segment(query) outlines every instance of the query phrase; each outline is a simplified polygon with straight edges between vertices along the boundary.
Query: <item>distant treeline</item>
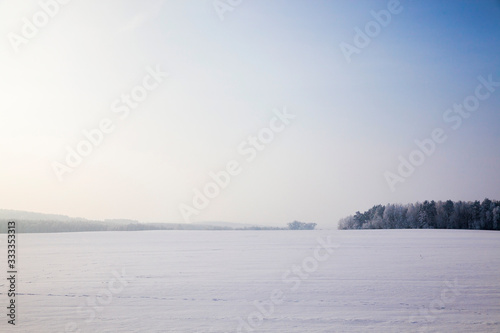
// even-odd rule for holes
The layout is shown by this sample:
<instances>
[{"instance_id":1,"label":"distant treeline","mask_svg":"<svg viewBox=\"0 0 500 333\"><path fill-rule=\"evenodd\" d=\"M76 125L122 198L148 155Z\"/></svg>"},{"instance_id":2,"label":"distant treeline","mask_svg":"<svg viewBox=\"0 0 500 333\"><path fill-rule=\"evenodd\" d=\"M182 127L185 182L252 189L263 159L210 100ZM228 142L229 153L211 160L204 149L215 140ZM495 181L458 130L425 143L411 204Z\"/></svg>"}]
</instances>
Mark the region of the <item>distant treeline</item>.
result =
<instances>
[{"instance_id":1,"label":"distant treeline","mask_svg":"<svg viewBox=\"0 0 500 333\"><path fill-rule=\"evenodd\" d=\"M38 221L28 220L14 220L16 223L16 232L21 233L43 233L66 232L106 231L128 231L151 230L232 230L232 228L206 225L165 223L140 223L120 224L98 221L50 221L42 220ZM0 219L0 233L6 233L8 220L4 219Z\"/></svg>"},{"instance_id":2,"label":"distant treeline","mask_svg":"<svg viewBox=\"0 0 500 333\"><path fill-rule=\"evenodd\" d=\"M237 228L222 226L217 226L201 224L167 223L117 223L102 221L83 220L81 221L60 221L38 220L0 219L0 234L6 234L8 221L16 221L16 232L21 233L45 233L68 232L112 231L128 231L163 230L288 230L288 228L257 226L253 226ZM123 222L123 220L116 220L119 222Z\"/></svg>"},{"instance_id":3,"label":"distant treeline","mask_svg":"<svg viewBox=\"0 0 500 333\"><path fill-rule=\"evenodd\" d=\"M249 226L251 227L236 228L231 230L288 230L288 228L278 227L274 227L256 226Z\"/></svg>"},{"instance_id":4,"label":"distant treeline","mask_svg":"<svg viewBox=\"0 0 500 333\"><path fill-rule=\"evenodd\" d=\"M16 221L16 233L45 233L68 232L112 231L132 231L155 230L286 230L290 229L295 230L310 230L315 228L316 223L305 223L296 221L288 223L288 227L279 227L263 226L223 222L219 221L205 222L198 224L176 223L143 223L136 220L122 219L89 220L84 218L76 218L63 215L41 213L4 209L0 209L0 234L5 234L7 231L8 221Z\"/></svg>"},{"instance_id":5,"label":"distant treeline","mask_svg":"<svg viewBox=\"0 0 500 333\"><path fill-rule=\"evenodd\" d=\"M444 229L463 229L500 230L500 201L493 201L485 198L482 202L478 201L471 201L467 202L461 201L454 202L450 200L444 201L425 201L422 203L418 202L414 204L397 204L377 205L368 210L363 213L357 212L353 216L349 216L340 220L338 227L340 229L400 229L404 228L425 229L433 228Z\"/></svg>"}]
</instances>

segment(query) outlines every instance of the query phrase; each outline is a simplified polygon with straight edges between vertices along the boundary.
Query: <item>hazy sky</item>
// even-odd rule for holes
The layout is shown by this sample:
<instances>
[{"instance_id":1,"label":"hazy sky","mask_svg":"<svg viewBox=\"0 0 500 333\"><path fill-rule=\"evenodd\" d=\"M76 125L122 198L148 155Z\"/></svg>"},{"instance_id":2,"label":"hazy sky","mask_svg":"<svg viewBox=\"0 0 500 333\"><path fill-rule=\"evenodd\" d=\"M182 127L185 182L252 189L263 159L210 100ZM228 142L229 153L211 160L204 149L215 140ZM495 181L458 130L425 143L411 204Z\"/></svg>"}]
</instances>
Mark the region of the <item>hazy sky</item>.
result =
<instances>
[{"instance_id":1,"label":"hazy sky","mask_svg":"<svg viewBox=\"0 0 500 333\"><path fill-rule=\"evenodd\" d=\"M465 200L500 199L500 82L500 25L500 1L361 1L280 1L258 0L192 1L170 0L114 1L73 0L64 5L54 0L30 1L4 0L0 2L0 208L64 214L95 219L128 218L154 222L183 222L182 208L190 221L222 221L282 225L294 220L316 222L323 226L334 226L339 218L378 204L431 200ZM228 168L233 172L216 184L209 175ZM411 173L402 163L399 156L418 164ZM100 127L108 133L93 131L92 144L83 133ZM427 154L419 153L415 140L424 141ZM206 191L213 198L200 199L195 190ZM68 156L68 150L79 150L88 156ZM428 143L437 128L437 143ZM386 178L390 171L392 188Z\"/></svg>"}]
</instances>

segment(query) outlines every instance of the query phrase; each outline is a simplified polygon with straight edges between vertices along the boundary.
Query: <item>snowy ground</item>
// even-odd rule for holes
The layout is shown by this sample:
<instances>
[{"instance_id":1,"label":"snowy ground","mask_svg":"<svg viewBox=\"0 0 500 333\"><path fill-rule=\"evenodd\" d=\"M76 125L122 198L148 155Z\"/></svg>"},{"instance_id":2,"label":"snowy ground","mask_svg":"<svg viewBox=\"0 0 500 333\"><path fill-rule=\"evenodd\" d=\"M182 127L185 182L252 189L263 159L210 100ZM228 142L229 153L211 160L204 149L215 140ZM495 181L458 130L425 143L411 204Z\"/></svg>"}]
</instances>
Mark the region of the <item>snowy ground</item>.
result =
<instances>
[{"instance_id":1,"label":"snowy ground","mask_svg":"<svg viewBox=\"0 0 500 333\"><path fill-rule=\"evenodd\" d=\"M3 310L0 332L288 332L500 332L500 232L457 230L407 230L319 231L167 231L42 234L18 234L18 251L19 265L16 327L7 324L7 280L0 281L0 306ZM0 235L0 256L6 257L6 235ZM7 271L5 259L0 259L2 270Z\"/></svg>"}]
</instances>

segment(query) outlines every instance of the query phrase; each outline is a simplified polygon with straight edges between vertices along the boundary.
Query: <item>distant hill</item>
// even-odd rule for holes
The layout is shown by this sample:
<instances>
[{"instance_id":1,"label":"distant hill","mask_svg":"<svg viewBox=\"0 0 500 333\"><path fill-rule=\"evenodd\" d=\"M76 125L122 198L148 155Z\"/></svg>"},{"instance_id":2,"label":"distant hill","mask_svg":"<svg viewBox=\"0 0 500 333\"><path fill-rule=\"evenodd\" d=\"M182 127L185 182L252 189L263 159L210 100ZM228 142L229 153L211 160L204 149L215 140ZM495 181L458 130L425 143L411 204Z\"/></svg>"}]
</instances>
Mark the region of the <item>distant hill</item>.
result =
<instances>
[{"instance_id":1,"label":"distant hill","mask_svg":"<svg viewBox=\"0 0 500 333\"><path fill-rule=\"evenodd\" d=\"M65 215L40 213L24 211L4 209L0 209L0 219L26 220L37 220L42 221L46 220L55 221L78 221L87 220L84 218L79 218L69 217Z\"/></svg>"},{"instance_id":2,"label":"distant hill","mask_svg":"<svg viewBox=\"0 0 500 333\"><path fill-rule=\"evenodd\" d=\"M0 209L0 233L6 233L7 227L7 222L13 220L17 222L17 232L22 233L40 233L63 232L107 231L127 231L150 230L226 230L249 229L261 230L270 228L255 225L224 222L203 222L195 224L179 223L142 223L136 220L126 219L120 219L90 220L83 218L77 218L56 214L50 214L4 209Z\"/></svg>"}]
</instances>

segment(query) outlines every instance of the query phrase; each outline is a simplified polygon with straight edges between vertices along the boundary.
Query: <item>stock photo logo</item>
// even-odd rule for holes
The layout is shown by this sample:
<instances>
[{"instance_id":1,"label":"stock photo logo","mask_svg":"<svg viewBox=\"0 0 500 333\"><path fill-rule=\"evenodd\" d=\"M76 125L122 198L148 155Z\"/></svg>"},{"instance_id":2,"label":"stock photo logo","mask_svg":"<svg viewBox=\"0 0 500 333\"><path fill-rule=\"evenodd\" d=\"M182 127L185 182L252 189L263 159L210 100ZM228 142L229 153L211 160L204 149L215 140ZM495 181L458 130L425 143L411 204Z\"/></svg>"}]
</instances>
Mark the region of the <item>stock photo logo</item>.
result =
<instances>
[{"instance_id":1,"label":"stock photo logo","mask_svg":"<svg viewBox=\"0 0 500 333\"><path fill-rule=\"evenodd\" d=\"M64 181L64 176L71 173L84 162L84 158L88 157L97 148L103 143L107 135L111 134L115 130L116 122L106 116L98 122L98 126L89 130L85 129L82 130L83 139L77 142L75 146L65 145L66 155L62 162L58 161L51 162L52 169L55 175L60 182ZM145 69L147 73L143 78L142 82L134 86L129 93L122 93L119 98L115 99L111 104L110 108L112 113L116 114L120 120L124 120L128 117L132 111L136 109L146 100L150 93L157 89L164 81L168 77L168 73L163 71L160 67L160 65L156 65L155 69L149 66Z\"/></svg>"},{"instance_id":2,"label":"stock photo logo","mask_svg":"<svg viewBox=\"0 0 500 333\"><path fill-rule=\"evenodd\" d=\"M233 12L236 8L242 4L243 0L214 0L212 4L214 9L218 16L221 21L224 21L226 13L229 12Z\"/></svg>"},{"instance_id":3,"label":"stock photo logo","mask_svg":"<svg viewBox=\"0 0 500 333\"><path fill-rule=\"evenodd\" d=\"M112 271L113 276L107 283L104 288L99 289L94 295L85 295L85 304L80 306L76 310L77 316L82 318L80 322L74 321L70 322L65 325L65 333L74 332L82 332L81 328L94 322L98 319L99 313L103 312L106 306L111 305L114 299L118 297L135 278L127 276L125 269L121 268L121 272L116 271Z\"/></svg>"},{"instance_id":4,"label":"stock photo logo","mask_svg":"<svg viewBox=\"0 0 500 333\"><path fill-rule=\"evenodd\" d=\"M357 26L353 29L355 33L353 37L352 43L344 42L344 41L339 44L340 49L347 63L351 63L353 54L360 54L362 50L369 46L373 39L379 36L383 29L389 26L392 21L394 16L400 14L404 9L399 0L390 0L387 4L387 8L377 11L371 10L370 14L374 19L367 22L362 29Z\"/></svg>"},{"instance_id":5,"label":"stock photo logo","mask_svg":"<svg viewBox=\"0 0 500 333\"><path fill-rule=\"evenodd\" d=\"M440 127L433 129L429 137L421 140L416 139L414 142L417 148L411 151L406 159L401 154L398 157L399 162L396 173L389 171L384 171L384 177L388 185L391 192L395 192L397 183L403 183L415 172L417 168L423 165L425 161L435 153L441 144L442 144L448 139L447 130ZM477 76L478 83L473 92L465 97L461 102L454 104L442 114L443 121L454 131L458 130L462 125L465 119L469 118L480 108L481 104L490 98L500 86L500 82L493 78L493 74L489 74L486 78L483 76Z\"/></svg>"},{"instance_id":6,"label":"stock photo logo","mask_svg":"<svg viewBox=\"0 0 500 333\"><path fill-rule=\"evenodd\" d=\"M256 309L243 318L238 316L238 325L236 329L236 333L253 332L262 325L265 319L272 317L275 312L277 307L283 304L289 294L297 291L303 283L316 273L322 263L328 260L340 246L332 241L332 236L330 235L323 238L320 237L316 239L317 244L312 255L305 257L300 264L294 264L282 274L281 283L288 286L277 289L273 289L269 294L268 299L262 301L256 300L252 303Z\"/></svg>"},{"instance_id":7,"label":"stock photo logo","mask_svg":"<svg viewBox=\"0 0 500 333\"><path fill-rule=\"evenodd\" d=\"M23 17L21 20L21 29L17 32L8 32L7 37L15 53L19 52L21 47L27 44L40 33L40 31L50 23L60 12L64 7L73 0L42 0L38 2L40 8L30 17Z\"/></svg>"},{"instance_id":8,"label":"stock photo logo","mask_svg":"<svg viewBox=\"0 0 500 333\"><path fill-rule=\"evenodd\" d=\"M224 170L214 172L209 172L208 176L213 180L208 182L200 188L194 188L191 204L181 203L179 206L179 210L185 222L189 223L192 215L199 215L201 211L207 208L212 200L219 196L222 190L228 187L233 177L239 175L243 170L242 163L235 159L226 162ZM277 134L283 132L292 122L296 116L288 112L285 106L282 110L273 110L274 116L270 120L268 126L260 129L256 134L248 136L247 139L239 143L236 150L240 157L244 157L245 163L250 163L254 161L260 152L264 150L266 146L273 142Z\"/></svg>"},{"instance_id":9,"label":"stock photo logo","mask_svg":"<svg viewBox=\"0 0 500 333\"><path fill-rule=\"evenodd\" d=\"M458 280L456 277L453 283L449 281L444 282L444 287L441 291L439 297L432 300L427 305L420 308L417 314L412 315L408 318L408 322L413 325L419 324L420 326L417 332L430 332L430 328L429 325L435 322L439 315L446 315L446 307L450 306L456 302L458 297L462 295L461 291L459 291L465 287L458 284Z\"/></svg>"}]
</instances>

